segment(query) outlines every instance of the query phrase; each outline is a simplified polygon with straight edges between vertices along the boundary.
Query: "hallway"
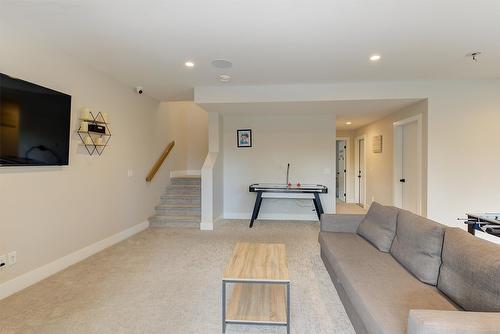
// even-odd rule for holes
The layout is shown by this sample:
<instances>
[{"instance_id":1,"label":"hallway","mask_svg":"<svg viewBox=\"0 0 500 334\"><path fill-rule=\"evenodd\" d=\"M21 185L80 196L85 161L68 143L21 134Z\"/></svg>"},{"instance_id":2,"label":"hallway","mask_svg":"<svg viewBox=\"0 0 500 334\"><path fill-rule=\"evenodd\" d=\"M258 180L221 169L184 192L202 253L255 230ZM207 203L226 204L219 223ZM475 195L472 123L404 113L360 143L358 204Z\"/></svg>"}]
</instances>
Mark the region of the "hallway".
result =
<instances>
[{"instance_id":1,"label":"hallway","mask_svg":"<svg viewBox=\"0 0 500 334\"><path fill-rule=\"evenodd\" d=\"M337 199L336 204L337 205L336 209L336 213L341 214L365 214L367 210L366 210L358 205L353 203L345 203Z\"/></svg>"}]
</instances>

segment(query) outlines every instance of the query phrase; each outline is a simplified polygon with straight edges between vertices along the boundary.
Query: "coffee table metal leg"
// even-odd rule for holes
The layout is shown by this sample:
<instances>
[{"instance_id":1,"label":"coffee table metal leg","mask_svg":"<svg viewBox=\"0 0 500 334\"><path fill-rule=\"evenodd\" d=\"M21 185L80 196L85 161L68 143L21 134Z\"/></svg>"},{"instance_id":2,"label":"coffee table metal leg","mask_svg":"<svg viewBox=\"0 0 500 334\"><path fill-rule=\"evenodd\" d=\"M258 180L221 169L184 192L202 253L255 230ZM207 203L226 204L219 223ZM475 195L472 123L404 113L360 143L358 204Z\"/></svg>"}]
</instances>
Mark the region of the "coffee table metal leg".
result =
<instances>
[{"instance_id":1,"label":"coffee table metal leg","mask_svg":"<svg viewBox=\"0 0 500 334\"><path fill-rule=\"evenodd\" d=\"M290 299L290 282L288 282L287 285L287 334L290 334L290 304L291 306Z\"/></svg>"},{"instance_id":2,"label":"coffee table metal leg","mask_svg":"<svg viewBox=\"0 0 500 334\"><path fill-rule=\"evenodd\" d=\"M226 329L226 283L224 280L222 283L222 333L225 333Z\"/></svg>"}]
</instances>

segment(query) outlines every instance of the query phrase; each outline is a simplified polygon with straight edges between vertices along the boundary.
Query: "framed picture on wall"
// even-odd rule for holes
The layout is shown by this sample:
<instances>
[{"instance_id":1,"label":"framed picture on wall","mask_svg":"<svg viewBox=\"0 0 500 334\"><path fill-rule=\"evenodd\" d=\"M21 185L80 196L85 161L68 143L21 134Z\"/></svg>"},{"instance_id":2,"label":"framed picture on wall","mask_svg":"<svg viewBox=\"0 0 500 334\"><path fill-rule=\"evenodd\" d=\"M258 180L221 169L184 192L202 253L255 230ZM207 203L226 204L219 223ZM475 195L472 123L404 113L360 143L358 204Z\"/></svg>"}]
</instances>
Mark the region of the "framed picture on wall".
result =
<instances>
[{"instance_id":1,"label":"framed picture on wall","mask_svg":"<svg viewBox=\"0 0 500 334\"><path fill-rule=\"evenodd\" d=\"M252 130L250 129L241 129L237 130L237 147L240 148L245 148L252 147Z\"/></svg>"}]
</instances>

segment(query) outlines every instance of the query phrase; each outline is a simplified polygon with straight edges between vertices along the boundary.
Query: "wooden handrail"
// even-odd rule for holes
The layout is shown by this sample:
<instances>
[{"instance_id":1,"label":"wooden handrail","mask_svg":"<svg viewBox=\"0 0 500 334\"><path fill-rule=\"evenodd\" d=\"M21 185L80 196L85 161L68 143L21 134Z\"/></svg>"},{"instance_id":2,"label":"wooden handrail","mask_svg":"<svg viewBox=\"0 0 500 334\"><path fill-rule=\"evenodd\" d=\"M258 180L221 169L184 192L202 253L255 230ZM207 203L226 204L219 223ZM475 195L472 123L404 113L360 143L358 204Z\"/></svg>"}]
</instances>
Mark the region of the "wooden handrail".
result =
<instances>
[{"instance_id":1,"label":"wooden handrail","mask_svg":"<svg viewBox=\"0 0 500 334\"><path fill-rule=\"evenodd\" d=\"M152 180L164 161L167 157L175 145L175 141L172 141L165 149L159 158L153 166L147 176L146 179L147 182L151 182L151 180Z\"/></svg>"}]
</instances>

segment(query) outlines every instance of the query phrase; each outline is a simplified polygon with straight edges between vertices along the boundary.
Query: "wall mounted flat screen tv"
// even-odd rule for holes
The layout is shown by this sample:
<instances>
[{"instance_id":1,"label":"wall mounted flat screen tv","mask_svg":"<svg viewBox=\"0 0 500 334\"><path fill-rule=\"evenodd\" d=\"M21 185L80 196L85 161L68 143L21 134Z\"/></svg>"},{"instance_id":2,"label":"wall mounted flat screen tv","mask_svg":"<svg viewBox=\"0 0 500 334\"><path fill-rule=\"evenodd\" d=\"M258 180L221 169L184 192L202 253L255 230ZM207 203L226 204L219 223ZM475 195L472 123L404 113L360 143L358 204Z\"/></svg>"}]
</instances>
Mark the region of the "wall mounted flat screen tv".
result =
<instances>
[{"instance_id":1,"label":"wall mounted flat screen tv","mask_svg":"<svg viewBox=\"0 0 500 334\"><path fill-rule=\"evenodd\" d=\"M43 166L68 165L69 157L70 130L71 96L28 82L10 77L0 72L0 166Z\"/></svg>"}]
</instances>

